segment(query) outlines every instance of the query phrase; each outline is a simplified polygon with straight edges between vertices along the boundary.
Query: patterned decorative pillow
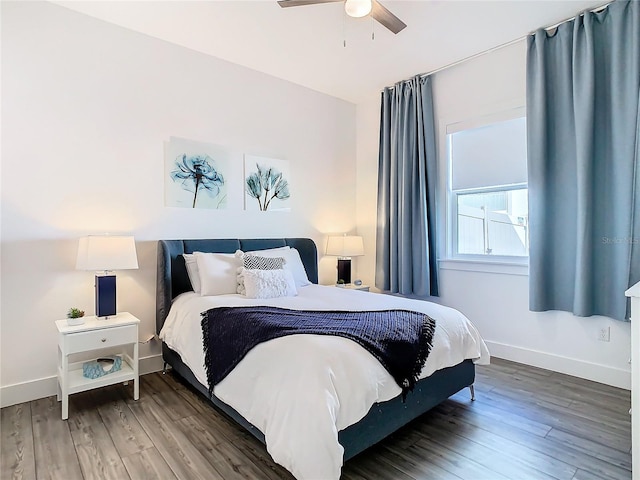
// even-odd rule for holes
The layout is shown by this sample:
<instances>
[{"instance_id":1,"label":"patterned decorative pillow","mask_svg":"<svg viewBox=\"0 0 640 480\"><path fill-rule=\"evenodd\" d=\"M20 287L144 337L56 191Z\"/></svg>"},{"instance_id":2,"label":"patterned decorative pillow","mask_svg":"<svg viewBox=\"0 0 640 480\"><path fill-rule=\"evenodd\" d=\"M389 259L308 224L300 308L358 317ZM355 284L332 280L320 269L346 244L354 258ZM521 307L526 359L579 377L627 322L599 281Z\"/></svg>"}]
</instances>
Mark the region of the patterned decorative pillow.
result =
<instances>
[{"instance_id":1,"label":"patterned decorative pillow","mask_svg":"<svg viewBox=\"0 0 640 480\"><path fill-rule=\"evenodd\" d=\"M251 251L247 253L269 258L278 257L283 257L286 262L284 268L293 274L296 285L297 288L312 284L310 283L307 276L306 270L303 264L299 253L297 249L286 246L272 249Z\"/></svg>"},{"instance_id":2,"label":"patterned decorative pillow","mask_svg":"<svg viewBox=\"0 0 640 480\"><path fill-rule=\"evenodd\" d=\"M237 283L237 293L244 295L246 295L246 291L244 277L245 270L282 270L287 261L282 257L265 257L251 253L245 253L238 249L235 253L235 257L242 259L242 267L238 268Z\"/></svg>"},{"instance_id":3,"label":"patterned decorative pillow","mask_svg":"<svg viewBox=\"0 0 640 480\"><path fill-rule=\"evenodd\" d=\"M243 267L247 269L258 270L274 270L283 269L286 262L283 257L274 257L272 258L259 256L251 254L245 254L243 257Z\"/></svg>"}]
</instances>

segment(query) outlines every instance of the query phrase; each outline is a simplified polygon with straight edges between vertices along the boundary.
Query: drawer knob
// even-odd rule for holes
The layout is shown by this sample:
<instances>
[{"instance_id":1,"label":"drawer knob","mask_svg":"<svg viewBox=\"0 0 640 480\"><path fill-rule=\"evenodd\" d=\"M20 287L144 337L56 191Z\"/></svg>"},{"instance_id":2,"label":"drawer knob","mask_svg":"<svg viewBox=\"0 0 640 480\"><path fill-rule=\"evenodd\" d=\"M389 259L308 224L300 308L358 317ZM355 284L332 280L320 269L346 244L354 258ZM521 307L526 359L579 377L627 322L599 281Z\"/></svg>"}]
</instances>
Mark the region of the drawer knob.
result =
<instances>
[{"instance_id":1,"label":"drawer knob","mask_svg":"<svg viewBox=\"0 0 640 480\"><path fill-rule=\"evenodd\" d=\"M106 341L106 338L102 338L101 341L103 343L107 342Z\"/></svg>"}]
</instances>

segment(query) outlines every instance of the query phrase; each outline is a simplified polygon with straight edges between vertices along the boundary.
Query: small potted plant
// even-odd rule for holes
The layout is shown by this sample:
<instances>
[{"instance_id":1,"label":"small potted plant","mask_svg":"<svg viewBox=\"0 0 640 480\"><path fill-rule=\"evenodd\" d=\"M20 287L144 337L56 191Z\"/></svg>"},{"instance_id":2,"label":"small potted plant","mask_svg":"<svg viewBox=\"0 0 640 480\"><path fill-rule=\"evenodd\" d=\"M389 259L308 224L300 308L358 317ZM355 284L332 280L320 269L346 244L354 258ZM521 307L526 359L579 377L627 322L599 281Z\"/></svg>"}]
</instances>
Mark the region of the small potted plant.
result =
<instances>
[{"instance_id":1,"label":"small potted plant","mask_svg":"<svg viewBox=\"0 0 640 480\"><path fill-rule=\"evenodd\" d=\"M85 312L77 308L73 307L68 310L67 316L67 321L68 325L80 325L84 323L84 316Z\"/></svg>"}]
</instances>

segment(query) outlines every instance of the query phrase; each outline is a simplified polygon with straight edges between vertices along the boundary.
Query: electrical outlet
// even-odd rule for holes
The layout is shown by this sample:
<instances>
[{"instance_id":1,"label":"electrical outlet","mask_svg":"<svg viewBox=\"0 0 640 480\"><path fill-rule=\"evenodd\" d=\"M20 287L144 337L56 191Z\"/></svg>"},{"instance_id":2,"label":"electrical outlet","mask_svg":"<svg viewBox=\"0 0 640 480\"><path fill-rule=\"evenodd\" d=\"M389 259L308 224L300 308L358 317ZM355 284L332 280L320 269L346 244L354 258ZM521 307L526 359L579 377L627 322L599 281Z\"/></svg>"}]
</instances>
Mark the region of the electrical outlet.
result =
<instances>
[{"instance_id":1,"label":"electrical outlet","mask_svg":"<svg viewBox=\"0 0 640 480\"><path fill-rule=\"evenodd\" d=\"M610 327L606 326L608 327L603 327L598 330L598 340L601 341L606 342L610 342Z\"/></svg>"}]
</instances>

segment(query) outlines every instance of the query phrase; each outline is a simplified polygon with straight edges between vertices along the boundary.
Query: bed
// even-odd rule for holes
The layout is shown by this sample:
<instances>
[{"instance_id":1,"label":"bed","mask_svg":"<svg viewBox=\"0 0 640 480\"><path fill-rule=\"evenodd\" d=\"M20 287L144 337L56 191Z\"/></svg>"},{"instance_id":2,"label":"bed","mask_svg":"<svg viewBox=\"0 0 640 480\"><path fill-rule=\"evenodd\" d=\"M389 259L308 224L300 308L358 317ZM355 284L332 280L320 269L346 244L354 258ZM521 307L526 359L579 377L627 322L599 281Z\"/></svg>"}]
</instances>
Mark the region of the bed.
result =
<instances>
[{"instance_id":1,"label":"bed","mask_svg":"<svg viewBox=\"0 0 640 480\"><path fill-rule=\"evenodd\" d=\"M157 305L156 328L163 339L162 352L164 361L217 407L266 445L274 460L289 470L298 478L339 478L342 463L374 444L465 387L470 387L472 396L475 373L474 363L488 363L489 355L484 343L471 323L459 312L431 303L372 293L318 286L317 250L314 241L304 238L282 238L278 239L237 239L161 240L158 244ZM450 354L440 347L436 360L428 359L425 365L426 376L418 381L413 391L403 400L396 390L398 384L388 385L386 372L373 375L378 401L369 402L370 395L353 394L357 407L338 405L354 418L336 420L332 426L338 444L326 446L316 441L295 441L294 437L305 433L281 431L276 435L265 423L273 413L254 412L266 408L260 399L246 400L251 396L263 395L263 390L256 394L255 379L248 383L248 361L264 366L286 348L301 348L292 341L313 336L299 335L270 341L256 348L231 373L232 380L224 379L210 395L200 358L201 352L194 352L203 341L196 330L198 312L217 305L234 306L244 301L240 295L202 296L193 292L183 254L203 252L232 254L237 251L264 251L288 246L297 251L310 285L300 288L294 304L316 303L343 304L389 306L408 310L425 307L433 317L456 317L466 335L461 341L464 352ZM321 340L334 343L329 347L338 351L361 348L348 340L332 337ZM180 333L186 340L177 341L170 336L176 331L185 332L190 329L191 333ZM321 394L310 398L296 393L306 399L294 405L310 403ZM269 372L260 372L260 381L267 381ZM443 330L455 330L443 319ZM294 454L288 450L307 448ZM277 436L286 443L277 447L282 442L273 439ZM308 437L321 437L312 431ZM359 381L353 380L353 392ZM270 432L265 440L264 430ZM371 357L380 369L385 370ZM225 386L234 382L233 388ZM294 396L287 394L285 400Z\"/></svg>"}]
</instances>

